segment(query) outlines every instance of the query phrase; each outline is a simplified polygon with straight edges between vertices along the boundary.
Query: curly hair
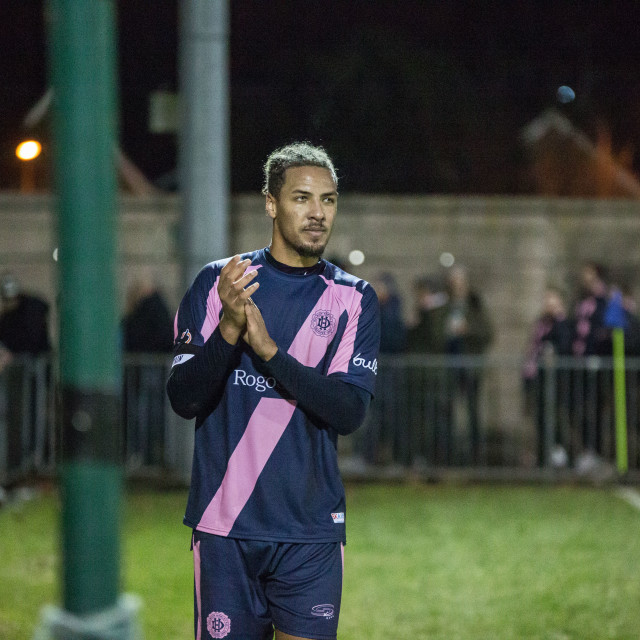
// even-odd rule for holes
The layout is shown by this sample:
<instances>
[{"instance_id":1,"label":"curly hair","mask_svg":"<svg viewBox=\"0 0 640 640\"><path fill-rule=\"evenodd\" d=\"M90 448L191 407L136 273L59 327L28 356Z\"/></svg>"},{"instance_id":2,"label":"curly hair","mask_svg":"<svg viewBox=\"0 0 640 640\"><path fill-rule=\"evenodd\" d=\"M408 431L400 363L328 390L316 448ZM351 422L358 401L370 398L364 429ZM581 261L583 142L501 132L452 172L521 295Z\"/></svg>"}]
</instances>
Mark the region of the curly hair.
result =
<instances>
[{"instance_id":1,"label":"curly hair","mask_svg":"<svg viewBox=\"0 0 640 640\"><path fill-rule=\"evenodd\" d=\"M288 168L303 166L315 166L327 169L330 173L337 190L338 180L336 170L331 160L323 147L311 145L307 142L297 142L282 147L272 152L264 165L264 183L262 191L263 195L270 194L277 198L285 181L285 173Z\"/></svg>"}]
</instances>

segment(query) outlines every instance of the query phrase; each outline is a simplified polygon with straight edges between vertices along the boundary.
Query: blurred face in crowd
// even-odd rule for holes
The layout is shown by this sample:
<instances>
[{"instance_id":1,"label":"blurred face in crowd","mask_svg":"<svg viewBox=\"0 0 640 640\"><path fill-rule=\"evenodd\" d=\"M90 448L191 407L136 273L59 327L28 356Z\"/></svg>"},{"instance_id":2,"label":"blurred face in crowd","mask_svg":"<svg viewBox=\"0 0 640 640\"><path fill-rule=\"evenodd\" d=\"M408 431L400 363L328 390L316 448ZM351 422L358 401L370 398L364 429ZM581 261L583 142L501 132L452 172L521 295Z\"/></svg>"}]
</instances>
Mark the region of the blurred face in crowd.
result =
<instances>
[{"instance_id":1,"label":"blurred face in crowd","mask_svg":"<svg viewBox=\"0 0 640 640\"><path fill-rule=\"evenodd\" d=\"M462 267L453 267L449 273L448 280L450 294L453 299L464 299L469 292L469 284L466 270Z\"/></svg>"},{"instance_id":2,"label":"blurred face in crowd","mask_svg":"<svg viewBox=\"0 0 640 640\"><path fill-rule=\"evenodd\" d=\"M564 316L566 312L564 302L559 292L553 289L548 289L545 293L543 305L543 313L556 318Z\"/></svg>"},{"instance_id":3,"label":"blurred face in crowd","mask_svg":"<svg viewBox=\"0 0 640 640\"><path fill-rule=\"evenodd\" d=\"M596 268L592 264L587 264L582 267L580 274L580 281L584 292L588 294L603 295L604 284Z\"/></svg>"}]
</instances>

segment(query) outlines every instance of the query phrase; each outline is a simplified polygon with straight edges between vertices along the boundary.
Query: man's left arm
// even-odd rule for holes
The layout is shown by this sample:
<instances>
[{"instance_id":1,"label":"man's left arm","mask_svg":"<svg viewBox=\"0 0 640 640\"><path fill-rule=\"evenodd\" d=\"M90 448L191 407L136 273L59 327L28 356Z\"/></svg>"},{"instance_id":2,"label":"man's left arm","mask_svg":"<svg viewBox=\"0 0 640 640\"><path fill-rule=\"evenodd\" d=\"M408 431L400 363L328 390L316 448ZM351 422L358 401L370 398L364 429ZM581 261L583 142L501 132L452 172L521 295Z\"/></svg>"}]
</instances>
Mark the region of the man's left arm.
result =
<instances>
[{"instance_id":1,"label":"man's left arm","mask_svg":"<svg viewBox=\"0 0 640 640\"><path fill-rule=\"evenodd\" d=\"M314 369L303 365L290 355L278 350L274 356L263 365L266 372L277 380L298 403L299 407L307 412L319 426L331 428L341 435L347 435L355 431L363 422L372 396L366 390L335 377L323 375Z\"/></svg>"}]
</instances>

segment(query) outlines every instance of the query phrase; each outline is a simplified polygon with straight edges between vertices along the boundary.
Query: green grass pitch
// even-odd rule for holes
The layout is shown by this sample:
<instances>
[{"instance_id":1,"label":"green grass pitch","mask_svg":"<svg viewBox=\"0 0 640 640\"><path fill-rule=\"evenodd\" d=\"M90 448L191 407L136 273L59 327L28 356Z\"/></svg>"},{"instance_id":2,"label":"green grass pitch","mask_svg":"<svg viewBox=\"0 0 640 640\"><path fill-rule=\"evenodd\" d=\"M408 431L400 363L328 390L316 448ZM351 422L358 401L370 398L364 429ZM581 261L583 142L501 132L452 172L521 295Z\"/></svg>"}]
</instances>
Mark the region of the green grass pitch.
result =
<instances>
[{"instance_id":1,"label":"green grass pitch","mask_svg":"<svg viewBox=\"0 0 640 640\"><path fill-rule=\"evenodd\" d=\"M345 577L339 640L407 639L450 640L631 640L640 637L640 512L618 496L615 488L461 485L357 484L348 486L347 511L348 544L345 550ZM123 591L137 594L144 601L140 616L146 638L181 640L192 639L192 569L188 530L180 523L187 495L183 492L130 491L124 501L122 553ZM36 499L0 508L0 639L15 640L32 637L43 604L59 602L58 563L58 501L55 492L45 492Z\"/></svg>"}]
</instances>

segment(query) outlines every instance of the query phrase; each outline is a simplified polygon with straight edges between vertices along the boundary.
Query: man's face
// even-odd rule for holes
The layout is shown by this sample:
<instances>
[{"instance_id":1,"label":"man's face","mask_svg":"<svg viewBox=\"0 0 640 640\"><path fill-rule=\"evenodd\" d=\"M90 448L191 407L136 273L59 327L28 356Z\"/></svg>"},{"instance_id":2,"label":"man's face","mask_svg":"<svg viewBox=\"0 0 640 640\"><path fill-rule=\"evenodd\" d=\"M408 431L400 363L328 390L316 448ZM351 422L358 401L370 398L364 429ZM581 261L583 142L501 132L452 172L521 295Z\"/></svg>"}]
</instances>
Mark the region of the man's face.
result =
<instances>
[{"instance_id":1,"label":"man's face","mask_svg":"<svg viewBox=\"0 0 640 640\"><path fill-rule=\"evenodd\" d=\"M291 266L310 266L315 264L324 251L330 236L334 219L337 209L337 190L329 170L321 167L310 166L290 167L285 173L285 181L278 197L267 194L266 204L267 214L274 220L271 252L275 259Z\"/></svg>"}]
</instances>

